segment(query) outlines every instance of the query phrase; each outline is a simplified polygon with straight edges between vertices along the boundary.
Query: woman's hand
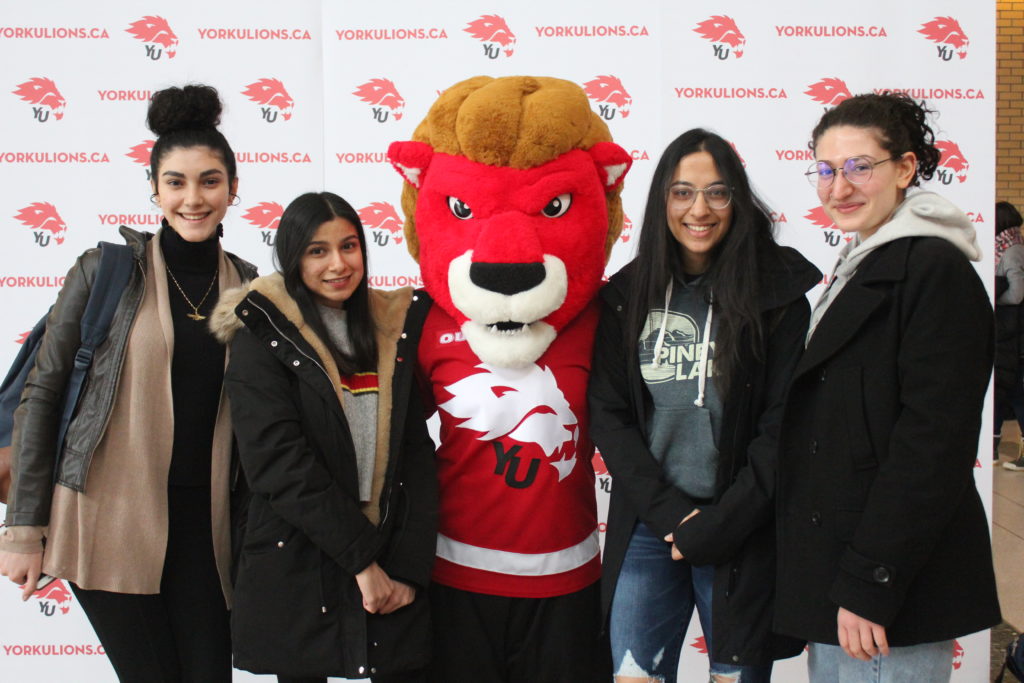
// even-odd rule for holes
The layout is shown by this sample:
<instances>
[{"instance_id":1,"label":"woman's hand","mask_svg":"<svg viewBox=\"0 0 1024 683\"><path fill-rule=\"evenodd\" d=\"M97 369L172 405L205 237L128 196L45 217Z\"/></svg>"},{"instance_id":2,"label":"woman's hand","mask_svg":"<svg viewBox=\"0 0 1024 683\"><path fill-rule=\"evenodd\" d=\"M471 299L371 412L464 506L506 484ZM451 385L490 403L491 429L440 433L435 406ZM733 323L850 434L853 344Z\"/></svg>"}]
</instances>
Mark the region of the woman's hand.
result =
<instances>
[{"instance_id":1,"label":"woman's hand","mask_svg":"<svg viewBox=\"0 0 1024 683\"><path fill-rule=\"evenodd\" d=\"M42 570L42 552L32 553L16 553L4 551L0 551L0 575L8 577L11 581L22 587L22 600L26 602L36 589L36 585Z\"/></svg>"},{"instance_id":2,"label":"woman's hand","mask_svg":"<svg viewBox=\"0 0 1024 683\"><path fill-rule=\"evenodd\" d=\"M410 585L398 580L391 580L394 588L386 604L382 605L379 610L379 614L388 614L397 610L413 602L416 595L416 589Z\"/></svg>"},{"instance_id":3,"label":"woman's hand","mask_svg":"<svg viewBox=\"0 0 1024 683\"><path fill-rule=\"evenodd\" d=\"M395 588L395 584L377 563L373 562L362 571L354 576L362 595L364 609L370 613L377 613L381 611L382 607L389 604L389 599Z\"/></svg>"},{"instance_id":4,"label":"woman's hand","mask_svg":"<svg viewBox=\"0 0 1024 683\"><path fill-rule=\"evenodd\" d=\"M674 544L674 535L671 533L664 537L664 540L671 544L671 556L673 560L681 560L685 558ZM685 517L683 519L678 526L680 526L701 512L699 508L696 508Z\"/></svg>"},{"instance_id":5,"label":"woman's hand","mask_svg":"<svg viewBox=\"0 0 1024 683\"><path fill-rule=\"evenodd\" d=\"M838 634L839 644L848 655L864 661L868 661L880 652L886 657L889 653L889 648L884 627L868 620L840 607L837 614Z\"/></svg>"}]
</instances>

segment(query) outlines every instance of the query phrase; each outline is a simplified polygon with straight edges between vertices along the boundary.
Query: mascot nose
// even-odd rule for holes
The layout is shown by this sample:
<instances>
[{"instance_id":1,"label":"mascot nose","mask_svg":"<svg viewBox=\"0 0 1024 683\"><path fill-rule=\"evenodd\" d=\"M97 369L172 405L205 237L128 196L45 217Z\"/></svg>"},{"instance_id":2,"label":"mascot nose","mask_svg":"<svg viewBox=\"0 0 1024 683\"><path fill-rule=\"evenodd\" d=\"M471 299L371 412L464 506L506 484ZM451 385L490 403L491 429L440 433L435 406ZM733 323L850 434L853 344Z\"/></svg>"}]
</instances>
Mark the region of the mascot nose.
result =
<instances>
[{"instance_id":1,"label":"mascot nose","mask_svg":"<svg viewBox=\"0 0 1024 683\"><path fill-rule=\"evenodd\" d=\"M542 282L545 278L545 266L541 263L472 263L470 267L470 279L475 285L488 290L505 295L511 295L531 289Z\"/></svg>"}]
</instances>

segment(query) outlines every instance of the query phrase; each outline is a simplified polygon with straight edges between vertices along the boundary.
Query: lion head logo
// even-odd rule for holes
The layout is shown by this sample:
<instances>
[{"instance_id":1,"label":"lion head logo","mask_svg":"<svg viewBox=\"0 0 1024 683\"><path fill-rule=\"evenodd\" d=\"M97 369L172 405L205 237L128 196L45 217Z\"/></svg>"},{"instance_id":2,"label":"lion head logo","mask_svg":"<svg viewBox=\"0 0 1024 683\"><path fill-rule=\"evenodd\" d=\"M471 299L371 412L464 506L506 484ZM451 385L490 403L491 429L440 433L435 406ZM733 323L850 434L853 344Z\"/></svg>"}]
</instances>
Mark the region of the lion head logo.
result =
<instances>
[{"instance_id":1,"label":"lion head logo","mask_svg":"<svg viewBox=\"0 0 1024 683\"><path fill-rule=\"evenodd\" d=\"M168 58L174 58L178 44L178 39L166 20L159 16L146 16L132 23L126 31L137 39L145 43L160 45L166 51Z\"/></svg>"},{"instance_id":2,"label":"lion head logo","mask_svg":"<svg viewBox=\"0 0 1024 683\"><path fill-rule=\"evenodd\" d=\"M810 85L804 93L809 96L815 101L828 106L834 106L853 96L843 80L835 77L827 77Z\"/></svg>"}]
</instances>

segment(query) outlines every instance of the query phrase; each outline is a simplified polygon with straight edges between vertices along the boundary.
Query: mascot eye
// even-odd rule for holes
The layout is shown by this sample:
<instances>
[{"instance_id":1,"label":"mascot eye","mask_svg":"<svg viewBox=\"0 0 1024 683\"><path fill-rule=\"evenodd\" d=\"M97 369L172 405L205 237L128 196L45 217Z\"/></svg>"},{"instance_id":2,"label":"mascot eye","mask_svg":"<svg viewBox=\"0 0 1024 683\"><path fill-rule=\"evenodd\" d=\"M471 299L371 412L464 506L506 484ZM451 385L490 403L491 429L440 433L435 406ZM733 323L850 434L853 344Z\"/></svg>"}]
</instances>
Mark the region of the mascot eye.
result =
<instances>
[{"instance_id":1,"label":"mascot eye","mask_svg":"<svg viewBox=\"0 0 1024 683\"><path fill-rule=\"evenodd\" d=\"M453 196L448 196L448 205L450 210L455 217L461 220L471 219L473 215L470 207L461 200Z\"/></svg>"},{"instance_id":2,"label":"mascot eye","mask_svg":"<svg viewBox=\"0 0 1024 683\"><path fill-rule=\"evenodd\" d=\"M565 214L571 205L571 194L565 193L554 198L542 209L542 213L546 216L552 218L556 218Z\"/></svg>"}]
</instances>

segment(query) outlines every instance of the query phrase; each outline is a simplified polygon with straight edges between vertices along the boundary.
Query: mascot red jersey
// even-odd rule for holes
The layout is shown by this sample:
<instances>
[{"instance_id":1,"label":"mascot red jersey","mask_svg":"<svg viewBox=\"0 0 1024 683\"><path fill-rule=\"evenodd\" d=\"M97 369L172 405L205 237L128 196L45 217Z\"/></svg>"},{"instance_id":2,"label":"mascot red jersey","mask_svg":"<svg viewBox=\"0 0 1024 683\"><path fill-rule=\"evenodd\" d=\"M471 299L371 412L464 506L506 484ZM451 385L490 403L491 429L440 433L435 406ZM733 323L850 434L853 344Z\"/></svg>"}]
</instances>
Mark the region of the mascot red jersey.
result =
<instances>
[{"instance_id":1,"label":"mascot red jersey","mask_svg":"<svg viewBox=\"0 0 1024 683\"><path fill-rule=\"evenodd\" d=\"M413 306L424 321L417 356L428 402L439 412L441 425L438 465L441 489L440 520L434 576L438 671L433 680L608 680L593 668L599 617L596 587L600 566L591 442L587 433L586 386L598 313L595 299L610 249L622 228L621 185L631 157L615 143L580 87L565 80L536 77L476 78L451 86L436 101L409 141L392 143L388 158L406 181L402 197L407 245L420 266L426 291ZM478 659L465 657L477 642Z\"/></svg>"}]
</instances>

